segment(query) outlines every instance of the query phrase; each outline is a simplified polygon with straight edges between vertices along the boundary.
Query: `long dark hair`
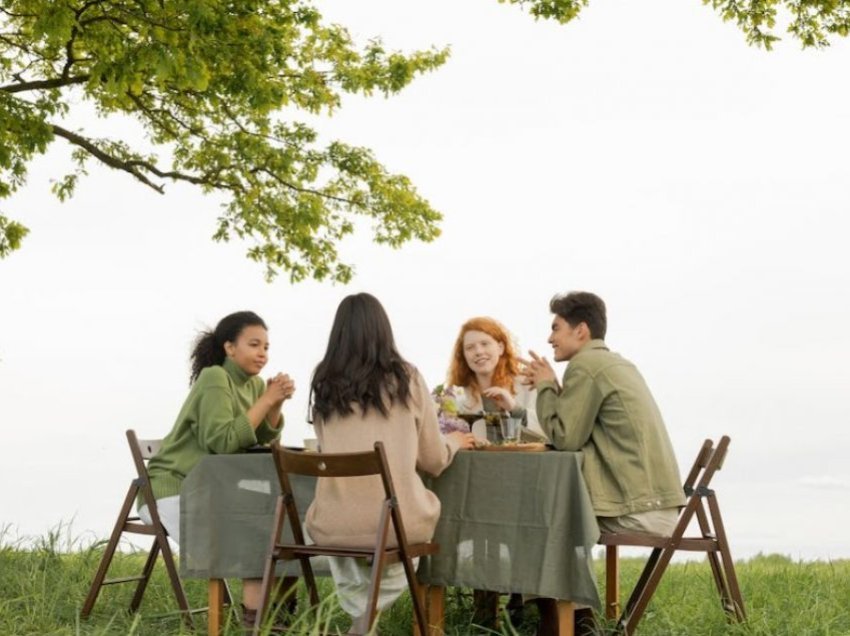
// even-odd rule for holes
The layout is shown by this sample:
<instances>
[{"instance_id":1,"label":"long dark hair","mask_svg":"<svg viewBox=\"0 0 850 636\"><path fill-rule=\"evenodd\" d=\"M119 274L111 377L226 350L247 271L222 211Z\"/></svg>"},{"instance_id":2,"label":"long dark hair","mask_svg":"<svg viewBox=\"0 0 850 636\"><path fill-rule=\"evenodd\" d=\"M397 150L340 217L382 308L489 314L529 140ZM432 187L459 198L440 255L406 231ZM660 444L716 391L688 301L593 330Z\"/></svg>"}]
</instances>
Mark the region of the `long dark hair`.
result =
<instances>
[{"instance_id":1,"label":"long dark hair","mask_svg":"<svg viewBox=\"0 0 850 636\"><path fill-rule=\"evenodd\" d=\"M411 366L401 357L396 348L391 326L385 310L375 297L364 292L344 298L337 310L324 357L315 369L311 384L310 399L313 409L324 419L334 413L345 416L353 413L352 403L358 404L364 413L370 408L374 408L384 416L388 416L388 406L397 402L407 406L410 395Z\"/></svg>"},{"instance_id":2,"label":"long dark hair","mask_svg":"<svg viewBox=\"0 0 850 636\"><path fill-rule=\"evenodd\" d=\"M224 348L225 342L235 342L245 327L252 326L260 326L267 330L266 324L256 313L248 311L241 311L227 315L219 321L214 330L207 330L200 332L194 343L191 355L191 362L190 385L194 383L204 368L215 365L220 365L224 362L226 355Z\"/></svg>"}]
</instances>

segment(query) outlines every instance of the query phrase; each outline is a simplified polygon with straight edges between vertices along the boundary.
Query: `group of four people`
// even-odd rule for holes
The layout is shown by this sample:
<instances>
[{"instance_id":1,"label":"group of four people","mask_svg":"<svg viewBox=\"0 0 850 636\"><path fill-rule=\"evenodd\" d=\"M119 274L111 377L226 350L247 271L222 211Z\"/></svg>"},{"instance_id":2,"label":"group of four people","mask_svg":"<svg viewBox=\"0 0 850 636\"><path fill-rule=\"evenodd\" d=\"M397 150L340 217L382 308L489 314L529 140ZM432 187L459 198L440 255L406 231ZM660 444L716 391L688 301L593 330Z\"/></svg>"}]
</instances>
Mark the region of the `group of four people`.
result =
<instances>
[{"instance_id":1,"label":"group of four people","mask_svg":"<svg viewBox=\"0 0 850 636\"><path fill-rule=\"evenodd\" d=\"M672 530L684 498L674 453L658 408L636 366L605 347L606 309L602 299L588 292L573 292L551 299L553 318L550 338L555 362L570 361L560 384L548 360L530 351L528 360L520 359L506 329L490 318L474 318L463 325L454 348L446 384L461 388L463 412L506 411L527 421L528 428L546 436L555 449L584 452L583 473L601 529L608 531L637 531L663 535ZM474 448L476 432L447 425L453 414L442 411L418 370L398 353L388 317L378 300L367 293L347 296L338 307L324 357L315 368L309 389L312 420L321 450L332 453L370 450L376 441L384 442L408 538L414 543L431 540L440 514L440 501L425 487L417 471L438 475L450 464L457 450ZM289 376L281 373L264 381L258 376L267 362L268 336L262 319L251 312L239 312L223 318L213 331L201 333L192 354L191 389L173 427L147 469L160 517L172 539L179 543L179 492L183 478L207 454L233 453L274 440L283 430L282 403L293 396L295 385ZM313 542L361 546L374 544L382 495L379 479L365 480L353 488L347 480L320 479L304 525ZM330 565L343 609L355 618L364 611L369 579L367 570L353 559L331 559ZM385 572L378 607L387 607L406 587L402 568ZM251 624L259 599L259 580L250 579L243 586L244 620ZM140 516L149 519L149 510L140 502Z\"/></svg>"}]
</instances>

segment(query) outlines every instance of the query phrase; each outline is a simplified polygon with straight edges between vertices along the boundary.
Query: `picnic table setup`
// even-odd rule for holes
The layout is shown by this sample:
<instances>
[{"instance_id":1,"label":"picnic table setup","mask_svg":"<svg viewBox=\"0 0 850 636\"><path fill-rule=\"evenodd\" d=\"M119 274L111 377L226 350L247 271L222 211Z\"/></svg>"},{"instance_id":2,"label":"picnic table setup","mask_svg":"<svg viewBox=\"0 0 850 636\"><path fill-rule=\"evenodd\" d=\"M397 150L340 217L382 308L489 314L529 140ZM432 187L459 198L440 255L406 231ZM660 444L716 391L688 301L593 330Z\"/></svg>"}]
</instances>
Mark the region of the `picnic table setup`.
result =
<instances>
[{"instance_id":1,"label":"picnic table setup","mask_svg":"<svg viewBox=\"0 0 850 636\"><path fill-rule=\"evenodd\" d=\"M572 613L575 603L598 608L599 600L590 552L600 535L581 472L582 453L543 452L535 445L532 452L505 452L461 451L439 478L426 477L426 485L438 495L443 507L434 538L440 552L420 560L418 576L427 598L429 632L442 634L444 593L446 586L526 594L556 599L565 634L572 630ZM206 456L187 477L181 490L181 577L209 580L210 601L208 633L220 633L224 578L261 578L269 545L276 500L280 492L275 466L269 453L253 453ZM317 478L300 476L292 481L296 508L302 520L313 498ZM293 561L277 569L278 575L300 575L299 563ZM329 574L322 562L313 565L317 575ZM288 523L283 532L291 537Z\"/></svg>"}]
</instances>

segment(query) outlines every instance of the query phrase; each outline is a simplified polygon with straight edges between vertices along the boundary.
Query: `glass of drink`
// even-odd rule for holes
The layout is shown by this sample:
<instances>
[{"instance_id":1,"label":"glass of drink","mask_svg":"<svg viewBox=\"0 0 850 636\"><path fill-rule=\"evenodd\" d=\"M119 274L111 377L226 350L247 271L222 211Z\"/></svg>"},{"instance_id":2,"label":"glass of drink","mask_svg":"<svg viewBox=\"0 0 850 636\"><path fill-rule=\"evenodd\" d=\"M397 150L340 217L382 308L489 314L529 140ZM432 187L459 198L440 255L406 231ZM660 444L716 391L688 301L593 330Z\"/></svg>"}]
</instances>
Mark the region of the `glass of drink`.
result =
<instances>
[{"instance_id":1,"label":"glass of drink","mask_svg":"<svg viewBox=\"0 0 850 636\"><path fill-rule=\"evenodd\" d=\"M500 421L501 432L503 440L506 442L517 442L519 438L522 424L522 418L510 417L503 417Z\"/></svg>"}]
</instances>

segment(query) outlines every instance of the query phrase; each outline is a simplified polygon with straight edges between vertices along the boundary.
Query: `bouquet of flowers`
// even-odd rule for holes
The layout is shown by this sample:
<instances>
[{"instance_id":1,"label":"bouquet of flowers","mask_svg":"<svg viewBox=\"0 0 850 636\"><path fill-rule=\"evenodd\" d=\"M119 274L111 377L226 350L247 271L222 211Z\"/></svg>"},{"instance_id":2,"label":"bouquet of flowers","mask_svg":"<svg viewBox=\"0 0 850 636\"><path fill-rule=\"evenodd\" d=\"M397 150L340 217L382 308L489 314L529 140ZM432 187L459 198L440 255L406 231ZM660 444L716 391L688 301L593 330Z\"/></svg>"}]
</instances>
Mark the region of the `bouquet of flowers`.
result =
<instances>
[{"instance_id":1,"label":"bouquet of flowers","mask_svg":"<svg viewBox=\"0 0 850 636\"><path fill-rule=\"evenodd\" d=\"M443 434L446 434L457 431L464 432L470 432L469 424L465 421L457 416L464 406L466 396L463 387L455 386L447 386L440 384L433 391L432 396L436 404L440 429Z\"/></svg>"}]
</instances>

